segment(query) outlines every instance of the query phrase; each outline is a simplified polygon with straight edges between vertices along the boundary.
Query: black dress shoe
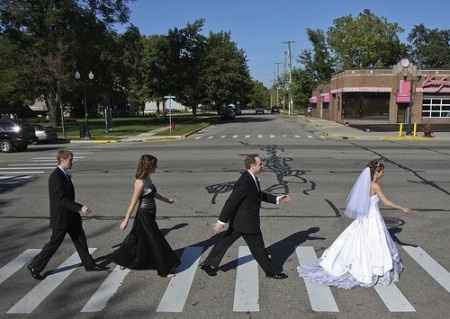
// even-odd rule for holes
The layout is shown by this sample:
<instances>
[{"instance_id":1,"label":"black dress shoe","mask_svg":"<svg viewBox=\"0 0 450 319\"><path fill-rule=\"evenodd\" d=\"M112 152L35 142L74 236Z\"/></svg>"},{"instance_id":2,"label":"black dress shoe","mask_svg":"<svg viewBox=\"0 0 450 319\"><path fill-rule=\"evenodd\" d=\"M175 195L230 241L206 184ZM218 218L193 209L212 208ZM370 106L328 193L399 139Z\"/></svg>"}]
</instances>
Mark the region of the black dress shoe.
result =
<instances>
[{"instance_id":1,"label":"black dress shoe","mask_svg":"<svg viewBox=\"0 0 450 319\"><path fill-rule=\"evenodd\" d=\"M27 265L27 268L30 272L32 277L37 280L42 280L46 277L44 276L43 276L30 265Z\"/></svg>"},{"instance_id":2,"label":"black dress shoe","mask_svg":"<svg viewBox=\"0 0 450 319\"><path fill-rule=\"evenodd\" d=\"M285 279L289 277L286 274L282 273L278 273L276 274L266 274L267 279L268 278L277 279Z\"/></svg>"},{"instance_id":3,"label":"black dress shoe","mask_svg":"<svg viewBox=\"0 0 450 319\"><path fill-rule=\"evenodd\" d=\"M212 265L203 264L200 268L204 271L210 276L212 277L217 275L217 268L210 266Z\"/></svg>"},{"instance_id":4,"label":"black dress shoe","mask_svg":"<svg viewBox=\"0 0 450 319\"><path fill-rule=\"evenodd\" d=\"M109 267L103 266L96 264L92 264L94 265L85 266L85 270L88 271L104 271L109 269Z\"/></svg>"}]
</instances>

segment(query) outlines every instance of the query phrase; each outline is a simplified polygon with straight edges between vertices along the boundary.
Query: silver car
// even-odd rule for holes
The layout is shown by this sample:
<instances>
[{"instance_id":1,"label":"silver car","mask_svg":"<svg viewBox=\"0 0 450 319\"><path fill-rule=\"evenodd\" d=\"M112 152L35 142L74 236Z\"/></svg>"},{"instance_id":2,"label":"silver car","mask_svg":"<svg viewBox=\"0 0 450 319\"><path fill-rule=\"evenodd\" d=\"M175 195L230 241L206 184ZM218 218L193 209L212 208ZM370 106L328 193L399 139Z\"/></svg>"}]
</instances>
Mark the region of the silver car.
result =
<instances>
[{"instance_id":1,"label":"silver car","mask_svg":"<svg viewBox=\"0 0 450 319\"><path fill-rule=\"evenodd\" d=\"M57 140L57 135L56 130L52 127L47 127L40 125L38 125L34 124L33 126L35 130L35 134L38 140L38 142L53 142Z\"/></svg>"}]
</instances>

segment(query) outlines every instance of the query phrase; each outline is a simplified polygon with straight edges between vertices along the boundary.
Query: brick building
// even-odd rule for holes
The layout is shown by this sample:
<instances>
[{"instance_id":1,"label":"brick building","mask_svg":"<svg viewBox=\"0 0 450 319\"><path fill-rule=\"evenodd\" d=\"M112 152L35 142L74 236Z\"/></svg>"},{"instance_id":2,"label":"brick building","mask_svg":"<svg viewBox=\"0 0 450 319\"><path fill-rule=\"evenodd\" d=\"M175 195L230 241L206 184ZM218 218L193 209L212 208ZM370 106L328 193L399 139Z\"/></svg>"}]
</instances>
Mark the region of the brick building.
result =
<instances>
[{"instance_id":1,"label":"brick building","mask_svg":"<svg viewBox=\"0 0 450 319\"><path fill-rule=\"evenodd\" d=\"M407 114L411 111L411 123L450 123L450 70L420 70L414 65L405 59L391 69L379 69L347 70L334 74L329 83L319 85L312 93L312 97L309 100L313 110L312 116L335 121L362 120L384 121L392 123L407 122Z\"/></svg>"}]
</instances>

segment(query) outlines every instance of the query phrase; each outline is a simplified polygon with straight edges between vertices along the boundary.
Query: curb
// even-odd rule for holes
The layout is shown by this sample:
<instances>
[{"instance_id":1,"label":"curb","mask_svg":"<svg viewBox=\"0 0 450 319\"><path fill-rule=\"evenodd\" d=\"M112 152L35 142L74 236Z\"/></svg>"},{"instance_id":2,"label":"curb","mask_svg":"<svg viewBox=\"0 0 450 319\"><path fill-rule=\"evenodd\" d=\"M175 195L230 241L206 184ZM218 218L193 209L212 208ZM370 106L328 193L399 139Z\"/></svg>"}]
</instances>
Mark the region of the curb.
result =
<instances>
[{"instance_id":1,"label":"curb","mask_svg":"<svg viewBox=\"0 0 450 319\"><path fill-rule=\"evenodd\" d=\"M70 140L70 142L68 143L75 144L100 144L117 143L121 141L117 140L114 140L110 139L112 140Z\"/></svg>"}]
</instances>

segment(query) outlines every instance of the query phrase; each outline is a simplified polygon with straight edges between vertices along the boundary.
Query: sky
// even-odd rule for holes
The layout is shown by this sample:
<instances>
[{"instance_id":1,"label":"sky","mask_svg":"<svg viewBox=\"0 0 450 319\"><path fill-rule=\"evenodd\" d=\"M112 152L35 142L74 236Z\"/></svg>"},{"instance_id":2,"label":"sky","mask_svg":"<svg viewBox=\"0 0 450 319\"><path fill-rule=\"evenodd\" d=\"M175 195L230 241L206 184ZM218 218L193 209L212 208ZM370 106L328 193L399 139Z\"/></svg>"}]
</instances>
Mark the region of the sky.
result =
<instances>
[{"instance_id":1,"label":"sky","mask_svg":"<svg viewBox=\"0 0 450 319\"><path fill-rule=\"evenodd\" d=\"M229 31L233 39L246 53L251 74L253 78L262 82L269 88L272 84L276 71L276 62L284 63L284 53L287 49L287 45L282 43L289 40L296 42L291 46L294 60L303 49L311 48L306 33L307 28L327 30L332 24L334 19L346 15L358 15L363 9L369 9L376 14L387 18L389 22L397 22L405 31L399 37L406 42L407 35L413 26L421 23L430 28L450 28L450 20L448 16L450 9L450 0L389 0L368 1L364 0L315 0L311 1L299 0L194 0L136 0L130 6L131 11L130 22L138 27L142 34L148 35L157 34L167 34L168 30L175 27L182 28L188 23L201 18L205 19L205 25L202 33L206 35L210 32ZM123 26L116 29L120 32L124 30ZM280 65L281 72L284 65Z\"/></svg>"}]
</instances>

